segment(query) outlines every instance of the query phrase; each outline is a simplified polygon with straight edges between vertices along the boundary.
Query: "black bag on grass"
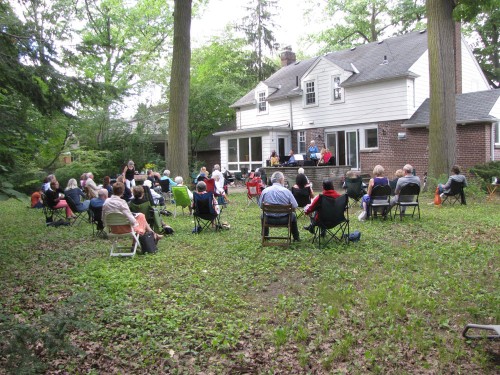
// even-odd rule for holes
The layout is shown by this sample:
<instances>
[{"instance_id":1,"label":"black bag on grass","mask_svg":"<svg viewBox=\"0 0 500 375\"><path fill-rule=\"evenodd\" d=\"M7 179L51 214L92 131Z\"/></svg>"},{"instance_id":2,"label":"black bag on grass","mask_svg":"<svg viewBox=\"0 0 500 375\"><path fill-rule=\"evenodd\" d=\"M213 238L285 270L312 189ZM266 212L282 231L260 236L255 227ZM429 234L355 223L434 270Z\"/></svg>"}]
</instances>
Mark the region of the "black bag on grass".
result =
<instances>
[{"instance_id":1,"label":"black bag on grass","mask_svg":"<svg viewBox=\"0 0 500 375\"><path fill-rule=\"evenodd\" d=\"M156 253L157 251L157 244L155 240L154 233L152 232L147 232L143 235L139 235L139 242L141 246L142 252L143 253Z\"/></svg>"}]
</instances>

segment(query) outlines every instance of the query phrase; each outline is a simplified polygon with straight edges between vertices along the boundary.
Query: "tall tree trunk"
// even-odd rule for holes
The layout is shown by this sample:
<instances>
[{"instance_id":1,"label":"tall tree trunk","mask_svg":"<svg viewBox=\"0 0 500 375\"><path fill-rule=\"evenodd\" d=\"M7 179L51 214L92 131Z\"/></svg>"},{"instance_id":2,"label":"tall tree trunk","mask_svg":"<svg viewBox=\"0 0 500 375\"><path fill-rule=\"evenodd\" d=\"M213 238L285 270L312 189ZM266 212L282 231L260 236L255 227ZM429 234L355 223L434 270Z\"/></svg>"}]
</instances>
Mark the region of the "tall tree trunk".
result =
<instances>
[{"instance_id":1,"label":"tall tree trunk","mask_svg":"<svg viewBox=\"0 0 500 375\"><path fill-rule=\"evenodd\" d=\"M454 33L455 27L452 15L454 5L453 0L427 0L426 5L428 21L428 40L430 83L430 113L429 136L429 169L428 173L430 177L438 178L442 174L447 174L455 162L456 154L456 119L455 100Z\"/></svg>"},{"instance_id":2,"label":"tall tree trunk","mask_svg":"<svg viewBox=\"0 0 500 375\"><path fill-rule=\"evenodd\" d=\"M190 60L191 56L190 43L190 33L192 4L192 0L175 0L174 15L174 37L172 63L170 86L170 108L168 138L168 166L174 176L178 175L183 176L186 181L189 181L188 154L188 112L189 96L190 74Z\"/></svg>"}]
</instances>

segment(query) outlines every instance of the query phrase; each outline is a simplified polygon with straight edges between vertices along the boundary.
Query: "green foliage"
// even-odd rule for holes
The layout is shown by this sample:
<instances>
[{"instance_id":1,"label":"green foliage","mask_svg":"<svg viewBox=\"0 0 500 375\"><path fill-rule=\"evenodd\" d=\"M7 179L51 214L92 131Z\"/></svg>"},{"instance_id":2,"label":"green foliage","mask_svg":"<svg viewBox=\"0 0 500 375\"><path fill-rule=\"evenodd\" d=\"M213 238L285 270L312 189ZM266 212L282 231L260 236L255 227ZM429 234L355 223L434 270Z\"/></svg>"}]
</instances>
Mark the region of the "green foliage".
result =
<instances>
[{"instance_id":1,"label":"green foliage","mask_svg":"<svg viewBox=\"0 0 500 375\"><path fill-rule=\"evenodd\" d=\"M500 178L500 161L493 161L483 164L477 165L469 169L469 172L479 177L483 180L485 184L490 184L492 181L492 177L496 177Z\"/></svg>"}]
</instances>

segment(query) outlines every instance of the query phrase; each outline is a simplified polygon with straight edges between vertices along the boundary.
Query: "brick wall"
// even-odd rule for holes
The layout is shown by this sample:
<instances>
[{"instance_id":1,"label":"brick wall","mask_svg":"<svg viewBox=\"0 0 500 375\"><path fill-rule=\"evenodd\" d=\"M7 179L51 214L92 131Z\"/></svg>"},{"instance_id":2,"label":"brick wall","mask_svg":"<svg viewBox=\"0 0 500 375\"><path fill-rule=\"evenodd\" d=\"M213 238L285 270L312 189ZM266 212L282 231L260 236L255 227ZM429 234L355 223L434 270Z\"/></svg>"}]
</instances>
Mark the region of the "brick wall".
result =
<instances>
[{"instance_id":1,"label":"brick wall","mask_svg":"<svg viewBox=\"0 0 500 375\"><path fill-rule=\"evenodd\" d=\"M219 150L215 150L213 151L203 151L197 152L196 160L198 161L202 161L204 166L206 166L207 170L211 172L215 164L219 164L220 166L220 152Z\"/></svg>"},{"instance_id":2,"label":"brick wall","mask_svg":"<svg viewBox=\"0 0 500 375\"><path fill-rule=\"evenodd\" d=\"M394 171L401 168L409 162L416 170L417 174L421 179L428 168L428 128L418 128L406 129L401 127L401 121L379 123L379 149L375 151L362 151L360 155L362 172L371 174L374 166L378 164L382 165L389 177L393 177ZM457 129L457 163L464 169L491 160L490 144L491 140L491 124L472 124L470 125L459 125ZM398 140L398 132L406 132L406 139Z\"/></svg>"}]
</instances>

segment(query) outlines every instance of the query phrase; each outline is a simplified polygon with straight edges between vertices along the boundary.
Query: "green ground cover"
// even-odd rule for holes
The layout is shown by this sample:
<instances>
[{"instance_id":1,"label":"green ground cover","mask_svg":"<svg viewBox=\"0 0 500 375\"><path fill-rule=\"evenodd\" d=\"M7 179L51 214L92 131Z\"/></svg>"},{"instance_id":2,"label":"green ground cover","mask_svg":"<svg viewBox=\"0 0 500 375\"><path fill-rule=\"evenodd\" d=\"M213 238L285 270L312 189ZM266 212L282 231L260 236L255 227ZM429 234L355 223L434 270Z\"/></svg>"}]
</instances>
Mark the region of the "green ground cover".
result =
<instances>
[{"instance_id":1,"label":"green ground cover","mask_svg":"<svg viewBox=\"0 0 500 375\"><path fill-rule=\"evenodd\" d=\"M499 202L468 198L468 205L439 208L432 206L432 196L422 197L422 220L357 222L355 209L350 211L351 229L362 231L361 241L348 246L334 245L320 252L310 244L311 234L301 229L302 242L293 244L289 249L260 247L259 208L254 205L247 207L244 193L232 193L230 206L222 215L232 228L216 233L191 234L192 217L166 218L176 234L161 241L158 254L125 259L109 258L110 241L92 238L91 225L84 223L77 227L45 228L43 213L26 208L26 204L13 200L0 203L0 301L0 372L27 373L293 373L396 373L472 373L491 374L500 372L500 343L483 341L468 342L460 336L466 323L500 324L500 221ZM299 220L300 228L307 223L306 218Z\"/></svg>"}]
</instances>

